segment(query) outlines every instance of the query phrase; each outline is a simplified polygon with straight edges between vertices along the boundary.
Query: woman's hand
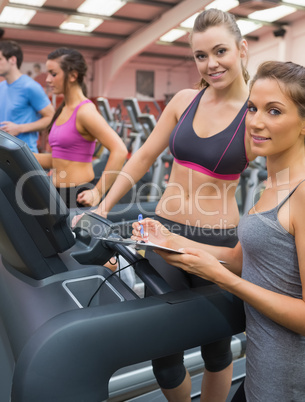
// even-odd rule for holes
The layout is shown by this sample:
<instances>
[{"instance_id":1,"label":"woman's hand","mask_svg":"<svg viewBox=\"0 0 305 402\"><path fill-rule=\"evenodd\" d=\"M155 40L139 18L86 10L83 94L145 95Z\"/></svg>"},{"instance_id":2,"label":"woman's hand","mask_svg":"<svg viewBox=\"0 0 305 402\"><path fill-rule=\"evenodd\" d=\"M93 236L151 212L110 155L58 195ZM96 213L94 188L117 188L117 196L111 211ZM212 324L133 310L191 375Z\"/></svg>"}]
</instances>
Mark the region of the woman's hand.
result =
<instances>
[{"instance_id":1,"label":"woman's hand","mask_svg":"<svg viewBox=\"0 0 305 402\"><path fill-rule=\"evenodd\" d=\"M182 254L171 253L161 250L157 249L154 251L158 254L169 264L180 268L191 274L197 275L202 278L214 282L216 282L220 279L220 275L224 270L228 271L214 256L207 252L201 249L193 248L180 248L179 250L185 252Z\"/></svg>"},{"instance_id":2,"label":"woman's hand","mask_svg":"<svg viewBox=\"0 0 305 402\"><path fill-rule=\"evenodd\" d=\"M84 215L84 212L83 214L77 215L76 215L72 218L71 227L74 228L78 222ZM89 211L92 213L94 213L103 217L106 219L107 219L107 212L103 213L97 208Z\"/></svg>"},{"instance_id":3,"label":"woman's hand","mask_svg":"<svg viewBox=\"0 0 305 402\"><path fill-rule=\"evenodd\" d=\"M89 190L82 191L82 192L78 194L77 198L77 202L87 207L97 206L99 204L100 200L100 194L97 188L95 186L93 189Z\"/></svg>"},{"instance_id":4,"label":"woman's hand","mask_svg":"<svg viewBox=\"0 0 305 402\"><path fill-rule=\"evenodd\" d=\"M105 200L106 198L103 199L103 200L94 211L91 212L93 212L98 215L99 215L104 218L107 219L109 211L106 208L105 204Z\"/></svg>"},{"instance_id":5,"label":"woman's hand","mask_svg":"<svg viewBox=\"0 0 305 402\"><path fill-rule=\"evenodd\" d=\"M133 234L132 239L135 240L141 240L146 242L149 241L155 244L161 245L167 247L171 247L170 245L176 237L181 237L172 233L164 226L159 222L150 218L147 218L139 222L134 222L132 225L133 229L132 234ZM143 225L144 233L144 237L142 237L141 232L141 225ZM173 248L177 249L177 246ZM182 246L178 244L179 247Z\"/></svg>"}]
</instances>

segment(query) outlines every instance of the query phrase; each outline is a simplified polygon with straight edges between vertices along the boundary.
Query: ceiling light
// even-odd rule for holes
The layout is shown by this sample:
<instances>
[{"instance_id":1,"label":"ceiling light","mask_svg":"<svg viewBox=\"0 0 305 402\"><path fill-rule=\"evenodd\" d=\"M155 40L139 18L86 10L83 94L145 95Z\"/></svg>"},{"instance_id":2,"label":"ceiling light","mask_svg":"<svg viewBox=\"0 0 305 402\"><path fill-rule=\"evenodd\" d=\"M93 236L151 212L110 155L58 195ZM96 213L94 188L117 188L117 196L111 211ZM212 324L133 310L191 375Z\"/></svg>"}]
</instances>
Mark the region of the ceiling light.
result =
<instances>
[{"instance_id":1,"label":"ceiling light","mask_svg":"<svg viewBox=\"0 0 305 402\"><path fill-rule=\"evenodd\" d=\"M6 6L0 15L0 22L7 23L18 24L27 25L32 18L33 18L36 13L36 11Z\"/></svg>"},{"instance_id":2,"label":"ceiling light","mask_svg":"<svg viewBox=\"0 0 305 402\"><path fill-rule=\"evenodd\" d=\"M237 24L241 32L242 36L249 34L249 33L258 29L262 27L262 24L257 23L250 21L243 20L239 20L238 19Z\"/></svg>"},{"instance_id":3,"label":"ceiling light","mask_svg":"<svg viewBox=\"0 0 305 402\"><path fill-rule=\"evenodd\" d=\"M204 8L207 9L214 8L219 9L223 11L227 11L238 6L239 5L239 1L235 0L215 0L207 6Z\"/></svg>"},{"instance_id":4,"label":"ceiling light","mask_svg":"<svg viewBox=\"0 0 305 402\"><path fill-rule=\"evenodd\" d=\"M196 19L199 14L199 13L200 12L196 13L181 23L180 26L186 28L193 28L195 19Z\"/></svg>"},{"instance_id":5,"label":"ceiling light","mask_svg":"<svg viewBox=\"0 0 305 402\"><path fill-rule=\"evenodd\" d=\"M160 38L161 41L168 42L173 42L177 39L185 35L187 33L183 30L177 29L173 29L171 30L162 36Z\"/></svg>"},{"instance_id":6,"label":"ceiling light","mask_svg":"<svg viewBox=\"0 0 305 402\"><path fill-rule=\"evenodd\" d=\"M38 6L42 6L45 2L47 0L9 0L10 3L14 3L27 5Z\"/></svg>"},{"instance_id":7,"label":"ceiling light","mask_svg":"<svg viewBox=\"0 0 305 402\"><path fill-rule=\"evenodd\" d=\"M72 15L60 25L60 29L75 31L90 32L91 32L104 22L103 21L102 19L91 18L82 16L78 16Z\"/></svg>"},{"instance_id":8,"label":"ceiling light","mask_svg":"<svg viewBox=\"0 0 305 402\"><path fill-rule=\"evenodd\" d=\"M117 0L85 0L77 9L77 11L85 13L95 14L109 16L113 15L113 14L126 4L126 2L125 1Z\"/></svg>"},{"instance_id":9,"label":"ceiling light","mask_svg":"<svg viewBox=\"0 0 305 402\"><path fill-rule=\"evenodd\" d=\"M254 12L248 15L249 18L252 18L258 20L271 22L275 21L292 13L296 11L296 9L292 7L288 6L280 6L272 8Z\"/></svg>"},{"instance_id":10,"label":"ceiling light","mask_svg":"<svg viewBox=\"0 0 305 402\"><path fill-rule=\"evenodd\" d=\"M288 3L293 5L297 5L304 6L305 8L305 0L281 0L285 3Z\"/></svg>"}]
</instances>

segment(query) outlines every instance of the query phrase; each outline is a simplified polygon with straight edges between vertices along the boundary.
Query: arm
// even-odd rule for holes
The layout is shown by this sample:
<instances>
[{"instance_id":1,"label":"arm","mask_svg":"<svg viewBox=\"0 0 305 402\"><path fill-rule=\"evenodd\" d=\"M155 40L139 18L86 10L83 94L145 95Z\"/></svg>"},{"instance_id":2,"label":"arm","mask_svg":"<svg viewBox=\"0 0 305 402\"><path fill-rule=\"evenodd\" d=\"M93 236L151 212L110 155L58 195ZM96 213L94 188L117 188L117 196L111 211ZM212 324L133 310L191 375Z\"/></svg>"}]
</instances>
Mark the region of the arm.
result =
<instances>
[{"instance_id":1,"label":"arm","mask_svg":"<svg viewBox=\"0 0 305 402\"><path fill-rule=\"evenodd\" d=\"M106 165L101 177L95 187L93 191L89 190L83 192L78 195L77 201L87 206L97 205L108 190L112 185L126 160L127 156L127 149L123 142L116 132L112 129L101 115L93 104L86 104L80 108L77 114L77 126L79 126L79 131L91 140L97 139L103 146L109 150L109 157Z\"/></svg>"},{"instance_id":2,"label":"arm","mask_svg":"<svg viewBox=\"0 0 305 402\"><path fill-rule=\"evenodd\" d=\"M152 147L149 148L149 144L146 139L145 144L138 150L126 164L118 176L117 179L113 185L105 198L101 203L95 212L104 216L108 214L108 213L113 207L144 175L164 148L160 149L157 143Z\"/></svg>"},{"instance_id":3,"label":"arm","mask_svg":"<svg viewBox=\"0 0 305 402\"><path fill-rule=\"evenodd\" d=\"M42 167L42 168L47 170L52 168L52 154L50 153L33 153L36 158Z\"/></svg>"},{"instance_id":4,"label":"arm","mask_svg":"<svg viewBox=\"0 0 305 402\"><path fill-rule=\"evenodd\" d=\"M226 267L237 275L241 275L242 263L242 250L239 242L235 248L212 246L196 242L171 232L159 222L149 218L147 218L141 221L133 223L133 240L139 240L150 241L155 244L178 250L181 249L185 249L189 250L196 249L196 253L200 254L199 260L196 263L197 265L192 266L193 273L199 276L204 277L205 272L202 272L202 259L206 259L212 257L213 262L219 263L217 260L221 260L226 262ZM188 259L183 259L187 254L183 256L164 252L161 252L157 251L169 264L177 266L187 271L189 270ZM140 228L141 224L143 224L144 232L144 238L141 237Z\"/></svg>"},{"instance_id":5,"label":"arm","mask_svg":"<svg viewBox=\"0 0 305 402\"><path fill-rule=\"evenodd\" d=\"M185 270L190 273L194 274L211 281L245 301L266 316L277 323L295 332L305 336L305 304L304 299L298 299L268 290L249 282L243 279L223 266L210 254L197 249L189 249L185 249L186 254L172 254L166 261ZM158 250L157 253L164 257L167 253Z\"/></svg>"},{"instance_id":6,"label":"arm","mask_svg":"<svg viewBox=\"0 0 305 402\"><path fill-rule=\"evenodd\" d=\"M169 103L164 110L154 129L140 149L134 154L126 164L119 175L105 198L101 203L95 212L105 217L113 207L144 175L157 158L169 144L170 135L178 121L183 111L194 96L194 90L182 91L175 95L173 99Z\"/></svg>"},{"instance_id":7,"label":"arm","mask_svg":"<svg viewBox=\"0 0 305 402\"><path fill-rule=\"evenodd\" d=\"M305 337L305 291L302 285L303 295L301 300L293 297L277 293L263 288L243 279L230 270L226 268L215 259L220 257L225 260L227 251L214 253L213 257L209 252L213 252L214 247L200 245L200 248L184 248L185 254L170 254L165 252L157 251L166 261L185 270L190 273L194 274L211 281L245 301L266 316L275 322ZM295 240L298 258L301 281L303 286L305 280L305 252L304 248L305 236L305 228L304 224L305 216L304 204L305 194L305 187L299 188L290 202L290 213L291 223L289 232L295 236ZM235 247L233 252L240 261L242 252L240 244ZM188 247L190 243L183 238L183 243Z\"/></svg>"},{"instance_id":8,"label":"arm","mask_svg":"<svg viewBox=\"0 0 305 402\"><path fill-rule=\"evenodd\" d=\"M30 123L18 124L8 121L1 122L2 126L1 128L10 134L16 136L21 133L29 132L34 131L40 131L46 128L50 123L54 113L54 107L50 104L38 112L42 117L36 121Z\"/></svg>"}]
</instances>

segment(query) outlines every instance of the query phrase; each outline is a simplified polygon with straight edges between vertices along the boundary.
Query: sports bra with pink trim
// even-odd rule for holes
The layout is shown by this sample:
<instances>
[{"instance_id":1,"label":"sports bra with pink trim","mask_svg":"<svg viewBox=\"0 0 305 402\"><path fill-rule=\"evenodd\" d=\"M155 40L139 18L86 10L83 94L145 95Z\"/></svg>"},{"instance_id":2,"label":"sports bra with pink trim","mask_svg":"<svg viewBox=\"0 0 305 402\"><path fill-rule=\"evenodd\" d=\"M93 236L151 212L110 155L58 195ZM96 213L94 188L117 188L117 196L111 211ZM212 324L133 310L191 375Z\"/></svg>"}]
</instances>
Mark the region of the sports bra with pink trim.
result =
<instances>
[{"instance_id":1,"label":"sports bra with pink trim","mask_svg":"<svg viewBox=\"0 0 305 402\"><path fill-rule=\"evenodd\" d=\"M199 137L195 132L193 128L193 120L200 100L206 89L206 88L199 92L181 116L176 126L171 134L169 147L176 163L210 176L224 180L235 180L239 178L241 172L247 167L249 162L247 158L245 147L245 118L247 111L247 101L243 106L234 119L226 129L210 137L204 138Z\"/></svg>"}]
</instances>

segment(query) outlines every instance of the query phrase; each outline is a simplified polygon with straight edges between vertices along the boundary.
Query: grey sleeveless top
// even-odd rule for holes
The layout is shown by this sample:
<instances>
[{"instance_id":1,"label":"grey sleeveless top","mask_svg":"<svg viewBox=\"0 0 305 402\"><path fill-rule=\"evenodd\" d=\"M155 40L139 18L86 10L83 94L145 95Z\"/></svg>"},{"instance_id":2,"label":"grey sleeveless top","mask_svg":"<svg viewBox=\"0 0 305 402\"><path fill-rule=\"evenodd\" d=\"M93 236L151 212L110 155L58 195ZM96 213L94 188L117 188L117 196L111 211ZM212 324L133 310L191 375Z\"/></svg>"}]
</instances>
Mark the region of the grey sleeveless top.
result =
<instances>
[{"instance_id":1,"label":"grey sleeveless top","mask_svg":"<svg viewBox=\"0 0 305 402\"><path fill-rule=\"evenodd\" d=\"M249 305L245 303L247 344L246 349L246 371L245 390L247 402L305 402L305 337L298 334L274 322ZM262 287L281 294L300 299L302 298L302 290L295 242L295 238L282 227L278 220L278 211L284 203L287 202L297 187L276 207L260 213L244 215L241 219L238 230L238 234L243 250L243 262L242 277L247 280Z\"/></svg>"}]
</instances>

